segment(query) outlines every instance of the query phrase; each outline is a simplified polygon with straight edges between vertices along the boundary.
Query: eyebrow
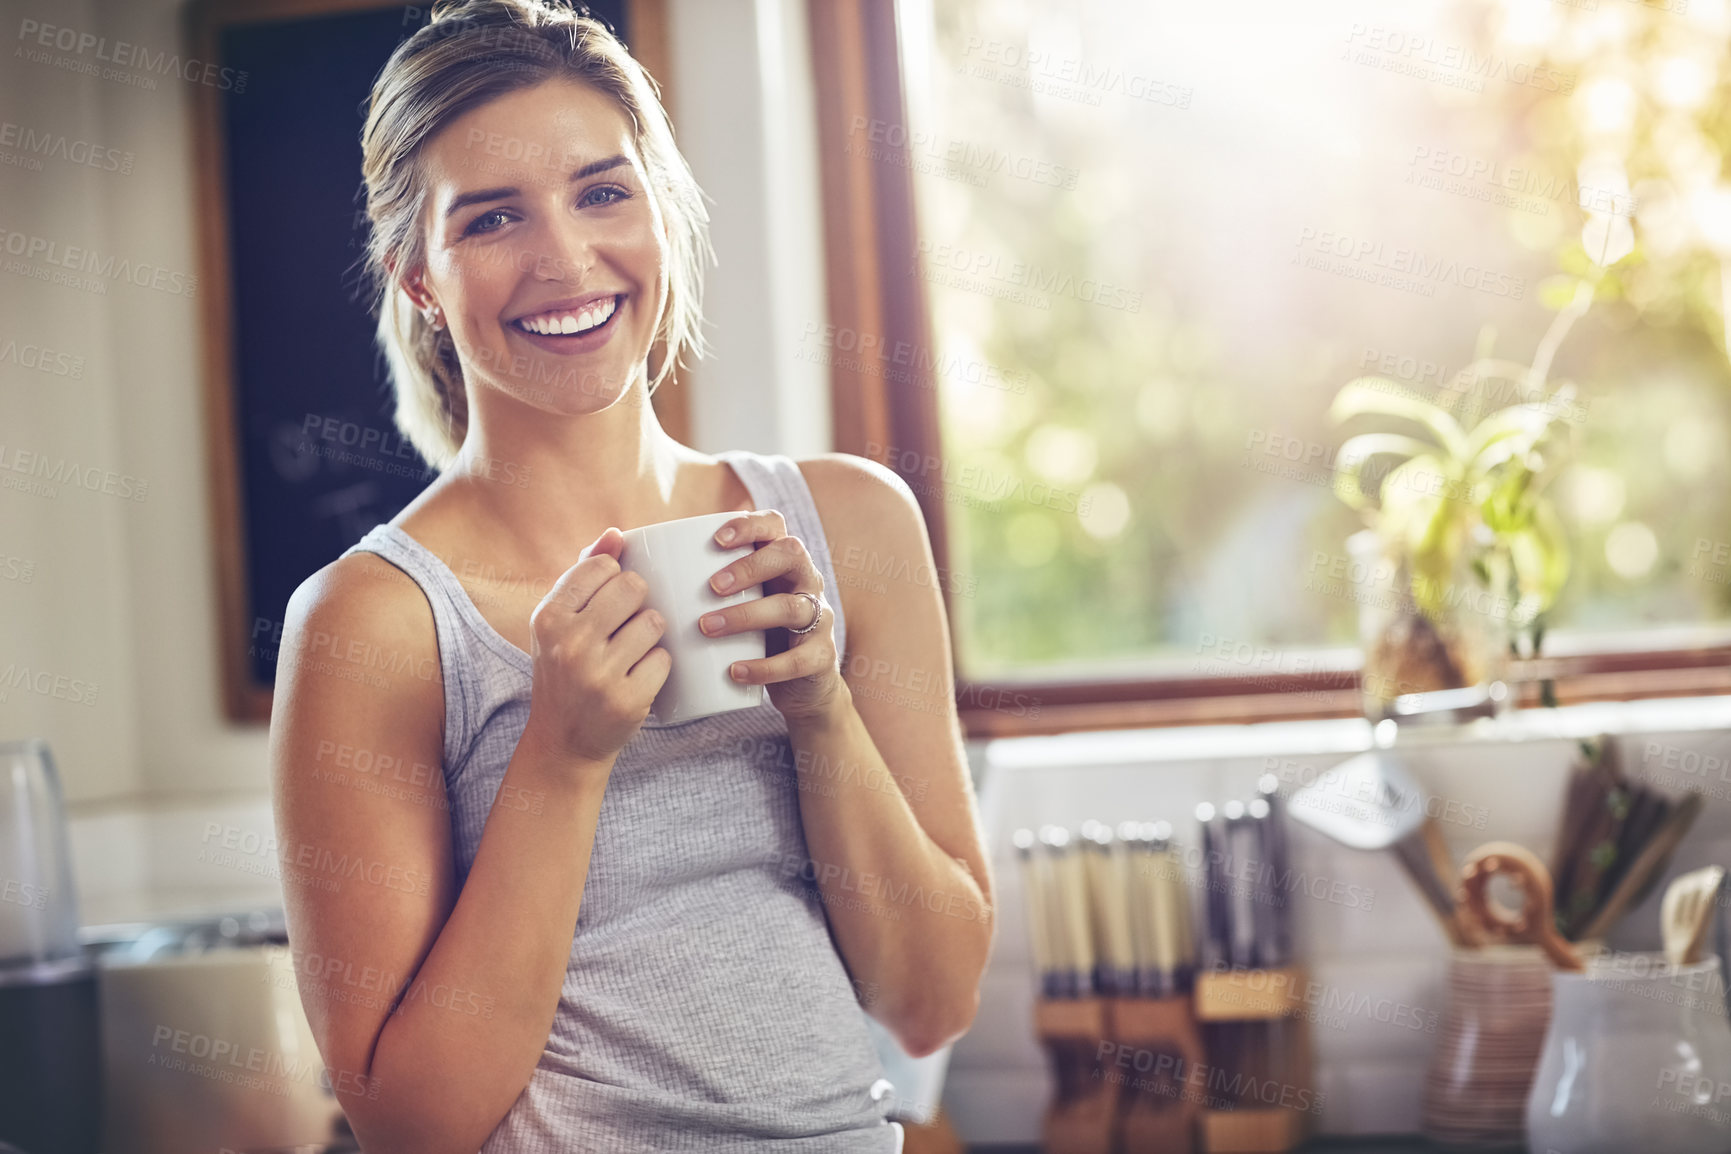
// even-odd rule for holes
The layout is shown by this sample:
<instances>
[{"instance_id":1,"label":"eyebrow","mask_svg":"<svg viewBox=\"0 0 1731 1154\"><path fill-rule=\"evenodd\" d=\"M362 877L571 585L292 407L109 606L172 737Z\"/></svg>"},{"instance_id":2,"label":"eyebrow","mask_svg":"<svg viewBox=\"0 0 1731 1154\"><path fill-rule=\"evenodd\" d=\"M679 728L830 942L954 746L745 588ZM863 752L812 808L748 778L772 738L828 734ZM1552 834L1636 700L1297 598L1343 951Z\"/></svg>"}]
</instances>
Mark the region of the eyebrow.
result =
<instances>
[{"instance_id":1,"label":"eyebrow","mask_svg":"<svg viewBox=\"0 0 1731 1154\"><path fill-rule=\"evenodd\" d=\"M520 195L520 189L514 186L495 187L461 194L454 198L443 216L448 218L464 208L476 204ZM591 162L573 171L568 179L568 183L576 183L603 172L630 164L629 159L621 153L611 157Z\"/></svg>"}]
</instances>

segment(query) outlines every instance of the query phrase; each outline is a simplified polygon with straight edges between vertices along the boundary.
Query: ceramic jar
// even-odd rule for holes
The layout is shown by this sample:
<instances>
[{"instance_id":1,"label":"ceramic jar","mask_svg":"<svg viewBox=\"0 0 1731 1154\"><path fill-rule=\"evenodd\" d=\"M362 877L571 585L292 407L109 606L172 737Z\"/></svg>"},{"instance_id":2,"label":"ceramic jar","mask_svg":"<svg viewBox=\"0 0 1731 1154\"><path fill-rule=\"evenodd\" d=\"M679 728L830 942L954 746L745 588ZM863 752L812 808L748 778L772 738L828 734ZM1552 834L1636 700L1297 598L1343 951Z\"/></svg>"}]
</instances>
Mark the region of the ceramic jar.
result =
<instances>
[{"instance_id":1,"label":"ceramic jar","mask_svg":"<svg viewBox=\"0 0 1731 1154\"><path fill-rule=\"evenodd\" d=\"M1725 988L1718 958L1685 967L1673 967L1658 954L1616 954L1590 960L1584 973L1557 972L1553 977L1553 1016L1525 1115L1531 1150L1559 1154L1722 1154L1731 1151L1731 1023L1727 1022Z\"/></svg>"},{"instance_id":2,"label":"ceramic jar","mask_svg":"<svg viewBox=\"0 0 1731 1154\"><path fill-rule=\"evenodd\" d=\"M1537 946L1492 945L1481 949L1457 950L1451 957L1448 979L1448 1000L1438 1045L1425 1081L1421 1116L1423 1133L1445 1147L1479 1150L1520 1149L1524 1130L1524 1111L1552 1009L1551 963Z\"/></svg>"}]
</instances>

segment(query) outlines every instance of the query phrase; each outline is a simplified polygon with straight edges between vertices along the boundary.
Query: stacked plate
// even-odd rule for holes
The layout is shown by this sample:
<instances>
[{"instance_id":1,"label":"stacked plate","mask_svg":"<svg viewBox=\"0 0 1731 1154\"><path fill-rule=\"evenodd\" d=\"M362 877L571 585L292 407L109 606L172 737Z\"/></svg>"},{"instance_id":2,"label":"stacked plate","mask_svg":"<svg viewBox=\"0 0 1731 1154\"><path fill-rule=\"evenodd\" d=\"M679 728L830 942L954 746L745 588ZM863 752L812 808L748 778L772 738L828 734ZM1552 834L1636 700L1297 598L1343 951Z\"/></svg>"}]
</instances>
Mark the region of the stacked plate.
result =
<instances>
[{"instance_id":1,"label":"stacked plate","mask_svg":"<svg viewBox=\"0 0 1731 1154\"><path fill-rule=\"evenodd\" d=\"M1449 1003L1442 1024L1440 1042L1425 1083L1421 1125L1426 1136L1444 1146L1481 1150L1522 1147L1525 1109L1550 1020L1553 969L1539 947L1493 946L1453 953L1448 982Z\"/></svg>"}]
</instances>

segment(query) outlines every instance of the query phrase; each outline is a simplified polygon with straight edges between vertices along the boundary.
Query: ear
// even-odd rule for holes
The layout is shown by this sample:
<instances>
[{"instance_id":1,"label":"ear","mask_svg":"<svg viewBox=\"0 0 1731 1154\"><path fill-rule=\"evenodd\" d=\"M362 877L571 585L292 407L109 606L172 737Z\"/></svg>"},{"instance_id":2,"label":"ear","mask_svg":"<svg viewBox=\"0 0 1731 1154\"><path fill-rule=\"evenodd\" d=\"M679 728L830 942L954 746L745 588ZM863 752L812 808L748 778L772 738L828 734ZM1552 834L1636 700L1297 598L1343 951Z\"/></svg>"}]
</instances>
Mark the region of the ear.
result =
<instances>
[{"instance_id":1,"label":"ear","mask_svg":"<svg viewBox=\"0 0 1731 1154\"><path fill-rule=\"evenodd\" d=\"M418 266L399 271L394 262L387 262L387 268L395 285L407 294L415 308L422 311L437 304L436 299L427 287L424 278L424 267Z\"/></svg>"}]
</instances>

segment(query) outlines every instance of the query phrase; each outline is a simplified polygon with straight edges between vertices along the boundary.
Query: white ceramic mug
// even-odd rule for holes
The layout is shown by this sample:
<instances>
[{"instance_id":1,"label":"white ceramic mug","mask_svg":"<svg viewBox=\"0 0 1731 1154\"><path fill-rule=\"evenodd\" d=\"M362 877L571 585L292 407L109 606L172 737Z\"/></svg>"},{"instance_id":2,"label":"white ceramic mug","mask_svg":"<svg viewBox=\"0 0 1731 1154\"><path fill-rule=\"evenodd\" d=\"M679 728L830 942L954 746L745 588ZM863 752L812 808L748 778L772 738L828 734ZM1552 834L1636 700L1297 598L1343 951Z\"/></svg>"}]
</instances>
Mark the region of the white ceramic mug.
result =
<instances>
[{"instance_id":1,"label":"white ceramic mug","mask_svg":"<svg viewBox=\"0 0 1731 1154\"><path fill-rule=\"evenodd\" d=\"M764 686L735 682L728 671L735 661L762 659L767 654L764 630L753 630L716 637L705 636L697 622L706 612L762 597L761 585L746 586L725 595L715 593L708 581L723 566L756 550L756 543L723 548L712 539L722 524L741 515L741 511L706 514L626 530L620 560L621 569L641 574L649 584L645 605L660 613L667 625L659 644L668 650L672 660L668 678L653 703L651 714L658 724L673 724L765 703Z\"/></svg>"}]
</instances>

